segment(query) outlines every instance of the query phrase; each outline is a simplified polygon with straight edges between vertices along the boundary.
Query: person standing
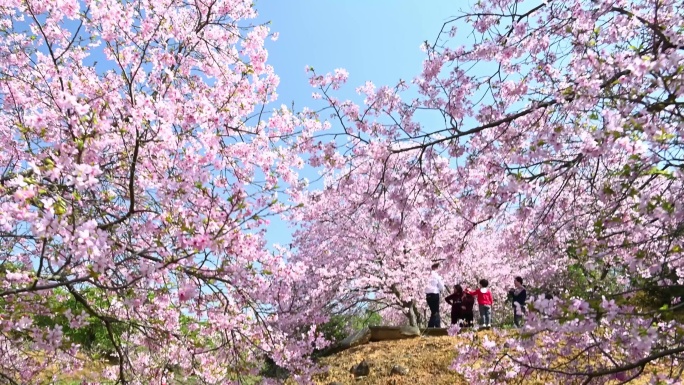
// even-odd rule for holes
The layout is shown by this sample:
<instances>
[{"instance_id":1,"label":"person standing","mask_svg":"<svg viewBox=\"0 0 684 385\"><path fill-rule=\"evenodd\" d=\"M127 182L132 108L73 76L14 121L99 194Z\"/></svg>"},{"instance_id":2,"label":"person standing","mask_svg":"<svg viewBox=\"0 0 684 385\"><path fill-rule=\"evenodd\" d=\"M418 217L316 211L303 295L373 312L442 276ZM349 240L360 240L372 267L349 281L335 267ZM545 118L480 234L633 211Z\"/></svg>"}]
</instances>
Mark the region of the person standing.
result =
<instances>
[{"instance_id":1,"label":"person standing","mask_svg":"<svg viewBox=\"0 0 684 385\"><path fill-rule=\"evenodd\" d=\"M526 312L525 303L526 305L526 289L523 283L523 277L517 276L514 280L514 288L510 290L510 296L511 296L514 314L514 322L517 328L522 327L523 321L524 316Z\"/></svg>"},{"instance_id":2,"label":"person standing","mask_svg":"<svg viewBox=\"0 0 684 385\"><path fill-rule=\"evenodd\" d=\"M428 324L428 328L440 328L441 324L439 306L440 308L440 294L444 289L444 285L443 278L438 274L437 270L439 267L439 263L434 263L431 268L431 272L426 289L425 290L427 304L430 310L430 318Z\"/></svg>"},{"instance_id":3,"label":"person standing","mask_svg":"<svg viewBox=\"0 0 684 385\"><path fill-rule=\"evenodd\" d=\"M451 294L445 297L445 302L451 306L451 325L457 324L461 327L462 322L461 322L464 318L465 307L463 303L464 292L461 285L454 285L454 292Z\"/></svg>"},{"instance_id":4,"label":"person standing","mask_svg":"<svg viewBox=\"0 0 684 385\"><path fill-rule=\"evenodd\" d=\"M468 328L473 327L473 323L474 317L473 309L475 301L475 297L471 295L464 292L463 299L462 303L464 308L463 313L463 320L464 322L463 327Z\"/></svg>"},{"instance_id":5,"label":"person standing","mask_svg":"<svg viewBox=\"0 0 684 385\"><path fill-rule=\"evenodd\" d=\"M465 290L466 293L474 296L477 298L480 322L481 327L488 329L491 328L491 309L493 304L493 300L491 292L488 287L490 283L485 279L481 279L479 282L480 289L476 290Z\"/></svg>"}]
</instances>

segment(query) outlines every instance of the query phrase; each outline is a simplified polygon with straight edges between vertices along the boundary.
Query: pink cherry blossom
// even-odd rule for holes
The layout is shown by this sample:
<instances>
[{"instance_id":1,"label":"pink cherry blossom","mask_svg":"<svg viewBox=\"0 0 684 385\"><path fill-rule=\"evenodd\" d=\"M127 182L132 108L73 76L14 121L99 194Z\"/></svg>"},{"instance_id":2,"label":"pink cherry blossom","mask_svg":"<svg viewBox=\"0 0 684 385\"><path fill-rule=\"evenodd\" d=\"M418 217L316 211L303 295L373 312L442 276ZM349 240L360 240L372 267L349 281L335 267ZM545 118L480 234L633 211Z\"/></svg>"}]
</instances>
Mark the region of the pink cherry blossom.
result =
<instances>
[{"instance_id":1,"label":"pink cherry blossom","mask_svg":"<svg viewBox=\"0 0 684 385\"><path fill-rule=\"evenodd\" d=\"M367 84L356 89L364 96L361 103L339 100L333 91L342 79L308 70L323 110L332 111L333 131L349 139L335 143L336 154L324 142L314 148L311 165L324 168L328 183L323 191L310 193L306 214L293 219L306 221L295 242L301 259L322 267L341 284L329 285L329 295L349 307L360 301L378 303L387 322L409 322L406 304L421 304L420 282L432 260L444 261L444 274L468 278L488 276L504 289L516 274L525 277L532 292L523 335L497 347L464 337L453 367L473 383L492 383L492 369L512 376L543 375L549 383L604 383L641 377L652 382L676 383L681 375L682 325L670 317L679 307L680 292L670 292L684 282L682 223L681 138L684 43L681 5L675 1L550 1L531 3L510 0L480 1L446 24L434 41L421 45L427 56L410 89L403 80L390 87ZM640 370L652 362L677 369L657 374ZM449 41L450 25L458 25L459 42ZM421 117L433 112L444 124L428 123ZM326 276L312 269L316 281L325 282ZM496 369L481 363L497 362ZM502 302L506 294L493 293ZM573 346L573 352L558 347Z\"/></svg>"},{"instance_id":2,"label":"pink cherry blossom","mask_svg":"<svg viewBox=\"0 0 684 385\"><path fill-rule=\"evenodd\" d=\"M267 27L252 24L257 14L251 1L225 0L209 3L147 0L133 4L116 0L43 2L6 0L0 6L0 135L3 150L0 154L0 301L4 310L0 325L0 375L13 383L35 383L48 361L67 375L78 372L82 357L91 357L94 352L68 342L70 333L88 328L92 320L123 333L109 337L117 364L104 370L102 379L131 384L152 384L167 365L175 366L179 377L195 376L201 382L219 384L254 371L254 365L268 356L305 381L315 370L308 353L324 344L315 325L323 321L321 305L299 307L304 277L266 249L263 231L269 217L296 209L306 187L295 171L303 165L304 144L298 148L298 127L306 127L309 138L326 125L283 108L256 121L253 114L277 98L278 78L268 63L264 42L271 34ZM50 328L32 323L35 316L64 316L68 323ZM64 313L65 303L79 303L80 311ZM342 83L347 74L340 70L330 81Z\"/></svg>"}]
</instances>

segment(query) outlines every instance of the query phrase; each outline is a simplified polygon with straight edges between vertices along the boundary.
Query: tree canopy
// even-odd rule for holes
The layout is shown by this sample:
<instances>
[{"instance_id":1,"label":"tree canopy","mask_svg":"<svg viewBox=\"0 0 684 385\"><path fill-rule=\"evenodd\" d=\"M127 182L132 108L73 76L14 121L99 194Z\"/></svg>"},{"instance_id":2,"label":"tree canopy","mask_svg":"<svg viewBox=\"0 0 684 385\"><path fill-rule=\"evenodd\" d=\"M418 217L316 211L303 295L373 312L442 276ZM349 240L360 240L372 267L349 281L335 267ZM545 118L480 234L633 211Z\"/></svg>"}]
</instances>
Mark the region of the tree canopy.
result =
<instances>
[{"instance_id":1,"label":"tree canopy","mask_svg":"<svg viewBox=\"0 0 684 385\"><path fill-rule=\"evenodd\" d=\"M116 362L103 376L123 384L148 384L167 370L211 384L239 383L244 376L258 374L264 361L286 368L295 381L305 383L317 369L311 354L327 345L338 318L354 314L380 314L386 322L422 323L423 288L433 262L441 262L442 272L472 285L484 275L494 282L500 298L514 275L524 275L537 293L554 292L553 298L534 296L521 333L499 331L507 343L475 340L461 346L452 367L473 382L520 382L532 373L543 373L549 382L605 383L643 377L670 384L683 377L684 211L682 204L684 101L684 4L674 0L481 0L444 24L437 39L424 42L425 64L413 80L377 87L370 81L358 87L359 101L337 98L349 75L342 68L326 74L308 68L315 98L300 112L283 107L270 111L280 79L268 62L264 41L272 34L267 26L254 23L255 4L245 0L37 1L4 0L0 5L0 255L0 379L11 384L32 384L43 369L57 362L65 373L78 371L85 357ZM264 231L272 215L280 215L297 228L291 249L268 250ZM327 178L323 190L312 190L297 171L306 164ZM669 369L656 372L645 370L654 361ZM426 124L426 113L443 123ZM468 44L455 43L455 37L468 36ZM491 366L473 365L475 359L491 362Z\"/></svg>"}]
</instances>

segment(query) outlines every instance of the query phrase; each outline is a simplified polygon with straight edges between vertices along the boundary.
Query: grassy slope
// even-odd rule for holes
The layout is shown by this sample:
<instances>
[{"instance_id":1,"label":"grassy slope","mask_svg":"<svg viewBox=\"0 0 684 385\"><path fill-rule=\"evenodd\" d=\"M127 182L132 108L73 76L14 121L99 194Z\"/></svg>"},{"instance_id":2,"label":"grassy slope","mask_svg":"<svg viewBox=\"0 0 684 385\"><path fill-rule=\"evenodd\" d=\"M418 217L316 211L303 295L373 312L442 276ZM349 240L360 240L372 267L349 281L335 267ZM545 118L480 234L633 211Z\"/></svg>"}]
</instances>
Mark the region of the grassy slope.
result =
<instances>
[{"instance_id":1,"label":"grassy slope","mask_svg":"<svg viewBox=\"0 0 684 385\"><path fill-rule=\"evenodd\" d=\"M462 377L448 369L455 356L455 337L425 337L396 341L386 341L371 343L347 350L322 360L324 364L328 366L328 373L317 377L317 384L328 384L335 381L345 384L445 384L458 385L467 383ZM350 372L350 368L365 359L370 367L370 376L356 381ZM410 370L406 376L389 376L390 370L395 365L400 365Z\"/></svg>"},{"instance_id":2,"label":"grassy slope","mask_svg":"<svg viewBox=\"0 0 684 385\"><path fill-rule=\"evenodd\" d=\"M406 384L416 385L423 384L441 384L460 385L469 383L461 375L449 369L456 354L455 346L461 338L457 337L425 337L396 341L387 341L372 343L347 350L322 360L323 365L328 365L328 372L316 378L316 384L327 385L334 382L345 384L393 385ZM370 365L370 376L356 380L350 372L350 368L365 359ZM513 383L530 385L545 384L554 384L553 380L546 379L541 373L530 377L513 379ZM631 385L643 385L649 383L650 376L649 372L656 370L664 373L668 369L660 365L648 365L643 377L630 382ZM406 376L390 376L390 370L395 365L400 365L410 370ZM481 338L485 333L493 340L497 339L491 332L486 331L477 333ZM583 379L578 378L576 382L570 382L566 384L581 383ZM615 384L621 383L614 380Z\"/></svg>"}]
</instances>

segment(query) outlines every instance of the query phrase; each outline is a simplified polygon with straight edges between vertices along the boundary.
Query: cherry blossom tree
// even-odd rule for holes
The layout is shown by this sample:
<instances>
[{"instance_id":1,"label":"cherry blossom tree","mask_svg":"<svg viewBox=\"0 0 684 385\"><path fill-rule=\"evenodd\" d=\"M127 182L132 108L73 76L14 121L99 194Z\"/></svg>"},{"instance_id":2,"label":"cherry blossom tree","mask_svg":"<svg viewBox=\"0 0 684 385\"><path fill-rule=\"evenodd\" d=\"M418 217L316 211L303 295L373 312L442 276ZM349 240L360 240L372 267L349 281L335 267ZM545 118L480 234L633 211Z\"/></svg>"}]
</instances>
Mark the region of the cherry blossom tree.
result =
<instances>
[{"instance_id":1,"label":"cherry blossom tree","mask_svg":"<svg viewBox=\"0 0 684 385\"><path fill-rule=\"evenodd\" d=\"M317 129L316 121L304 122L282 109L267 117L264 106L275 100L278 78L268 64L264 40L271 36L267 27L250 22L257 16L251 1L235 0L197 1L33 1L6 1L0 3L0 174L0 382L12 384L35 383L40 373L57 366L64 375L78 371L86 361L101 359L102 352L90 351L67 337L93 325L104 331L112 347L108 359L116 363L102 375L123 384L148 384L162 376L193 377L207 384L227 384L257 372L263 355L290 369L294 379L304 381L308 368L306 354L321 344L314 326L302 333L301 324L317 324L316 308L292 308L304 278L295 265L286 265L281 254L267 252L263 235L268 215L281 213L298 202L277 197L284 185L295 199L303 186L293 170L303 163L298 155L280 142L300 126ZM56 321L39 323L38 318Z\"/></svg>"},{"instance_id":2,"label":"cherry blossom tree","mask_svg":"<svg viewBox=\"0 0 684 385\"><path fill-rule=\"evenodd\" d=\"M424 291L433 263L441 263L440 271L450 291L456 283L475 289L480 278L490 279L498 296L497 313L508 309L504 300L514 274L525 271L520 258L510 258L498 240L504 232L476 225L478 221L463 216L458 194L457 176L449 166L448 159L438 156L428 149L418 161L414 153L401 153L379 162L376 155L384 149L372 143L365 146L357 146L355 152L346 155L324 156L319 161L329 173L323 190L309 193L303 209L294 213L291 219L299 226L292 241L295 248L292 259L308 267L308 276L318 292L323 293L321 301L335 305L332 311L344 312L369 308L380 313L386 323L425 326L426 301ZM449 307L444 304L441 309L448 324Z\"/></svg>"},{"instance_id":3,"label":"cherry blossom tree","mask_svg":"<svg viewBox=\"0 0 684 385\"><path fill-rule=\"evenodd\" d=\"M311 82L326 105L322 110L351 141L335 144L340 154L372 154L379 165L394 157L410 156L419 165L431 152L450 157L456 185L453 189L462 219L473 228L489 222L508 256L518 256L537 286L555 289L554 299L536 298L521 335L506 334L506 344L476 340L463 346L454 366L473 382L527 381L530 376L542 376L547 382L622 383L643 375L670 384L683 377L681 303L684 272L682 264L682 173L681 141L684 68L684 10L680 1L604 1L600 0L548 1L483 0L445 24L437 40L423 44L427 56L422 72L410 84L401 80L396 86L376 88L371 82L357 89L365 98L362 104L336 99L333 92L347 80L343 69L323 76L312 71ZM425 113L440 117L444 125L421 125ZM472 365L474 359L492 361L492 367Z\"/></svg>"},{"instance_id":4,"label":"cherry blossom tree","mask_svg":"<svg viewBox=\"0 0 684 385\"><path fill-rule=\"evenodd\" d=\"M423 291L432 263L444 261L453 251L456 234L455 229L450 227L453 210L456 206L446 188L439 198L432 192L441 187L434 184L429 176L402 158L390 158L391 164L375 164L371 158L353 157L352 165L336 172L328 178L324 190L311 192L303 209L294 214L300 227L295 233L293 243L296 247L293 259L310 267L309 276L327 296L327 302L336 304L336 312L368 306L390 318L392 313L402 314L412 327L419 324L424 306ZM435 167L433 173L439 173L439 168ZM448 170L443 163L441 169ZM425 209L426 205L436 209ZM428 198L431 202L421 202Z\"/></svg>"}]
</instances>

